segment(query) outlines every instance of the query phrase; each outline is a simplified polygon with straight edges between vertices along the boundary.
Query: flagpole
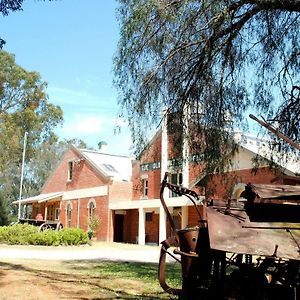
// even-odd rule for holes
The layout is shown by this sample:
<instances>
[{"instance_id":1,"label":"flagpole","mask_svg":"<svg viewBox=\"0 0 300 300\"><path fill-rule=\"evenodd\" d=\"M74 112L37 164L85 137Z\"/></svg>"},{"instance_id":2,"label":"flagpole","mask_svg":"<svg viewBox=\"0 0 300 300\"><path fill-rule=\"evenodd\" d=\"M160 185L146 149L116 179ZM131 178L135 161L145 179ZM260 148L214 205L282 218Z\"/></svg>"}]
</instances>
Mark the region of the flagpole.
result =
<instances>
[{"instance_id":1,"label":"flagpole","mask_svg":"<svg viewBox=\"0 0 300 300\"><path fill-rule=\"evenodd\" d=\"M20 187L19 194L19 198L18 215L18 221L20 220L21 216L21 208L22 190L23 185L24 169L25 156L26 148L27 138L28 132L26 132L24 133L23 150L22 160L21 171Z\"/></svg>"}]
</instances>

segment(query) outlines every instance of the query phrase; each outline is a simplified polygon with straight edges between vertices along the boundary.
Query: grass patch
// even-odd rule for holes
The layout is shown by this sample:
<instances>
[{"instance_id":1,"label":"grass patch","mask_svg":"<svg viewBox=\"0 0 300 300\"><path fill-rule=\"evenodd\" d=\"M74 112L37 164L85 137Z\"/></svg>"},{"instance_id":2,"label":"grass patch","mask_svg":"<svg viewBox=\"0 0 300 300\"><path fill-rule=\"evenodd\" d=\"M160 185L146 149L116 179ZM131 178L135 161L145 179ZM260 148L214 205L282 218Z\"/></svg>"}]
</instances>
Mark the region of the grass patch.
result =
<instances>
[{"instance_id":1,"label":"grass patch","mask_svg":"<svg viewBox=\"0 0 300 300\"><path fill-rule=\"evenodd\" d=\"M91 276L100 278L103 280L108 280L108 284L110 288L116 291L122 290L131 295L133 292L136 297L141 297L135 299L145 299L145 297L157 299L177 299L165 293L160 286L158 279L158 264L150 263L128 262L115 262L109 261L93 262L95 261L85 262L64 262L70 266L67 266L75 271L83 272ZM177 263L168 263L166 269L166 275L167 283L172 287L177 288L181 288L181 266Z\"/></svg>"}]
</instances>

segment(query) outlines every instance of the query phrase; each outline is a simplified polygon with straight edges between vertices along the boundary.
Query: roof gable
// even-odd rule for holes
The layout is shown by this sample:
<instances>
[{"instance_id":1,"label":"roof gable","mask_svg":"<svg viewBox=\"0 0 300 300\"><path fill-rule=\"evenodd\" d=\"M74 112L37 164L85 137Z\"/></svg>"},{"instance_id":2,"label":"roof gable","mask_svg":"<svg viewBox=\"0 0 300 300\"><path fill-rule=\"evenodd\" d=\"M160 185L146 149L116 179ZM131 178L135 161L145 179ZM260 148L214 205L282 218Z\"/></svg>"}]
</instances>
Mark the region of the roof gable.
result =
<instances>
[{"instance_id":1,"label":"roof gable","mask_svg":"<svg viewBox=\"0 0 300 300\"><path fill-rule=\"evenodd\" d=\"M81 157L85 159L85 161L91 165L95 170L108 179L111 179L117 181L130 181L132 173L132 167L131 158L127 156L116 155L108 154L97 151L85 149L79 149L73 146L74 150L78 152Z\"/></svg>"}]
</instances>

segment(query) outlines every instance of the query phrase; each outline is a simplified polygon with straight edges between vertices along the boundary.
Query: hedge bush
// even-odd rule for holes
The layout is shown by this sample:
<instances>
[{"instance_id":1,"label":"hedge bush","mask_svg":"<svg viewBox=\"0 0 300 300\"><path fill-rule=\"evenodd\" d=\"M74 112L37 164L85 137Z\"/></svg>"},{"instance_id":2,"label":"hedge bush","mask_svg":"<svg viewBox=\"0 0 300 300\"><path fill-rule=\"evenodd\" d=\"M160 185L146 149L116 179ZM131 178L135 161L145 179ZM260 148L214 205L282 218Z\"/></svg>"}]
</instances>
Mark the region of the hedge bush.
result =
<instances>
[{"instance_id":1,"label":"hedge bush","mask_svg":"<svg viewBox=\"0 0 300 300\"><path fill-rule=\"evenodd\" d=\"M66 228L59 231L58 231L60 238L61 244L66 245L74 245L87 244L89 241L90 240L87 233L82 230L78 228Z\"/></svg>"},{"instance_id":2,"label":"hedge bush","mask_svg":"<svg viewBox=\"0 0 300 300\"><path fill-rule=\"evenodd\" d=\"M76 245L87 244L89 241L88 234L82 230L77 228L66 228L59 231L51 230L51 229L39 232L39 228L35 226L27 224L12 224L14 225L0 227L0 243L15 245L43 245L47 246L70 245Z\"/></svg>"},{"instance_id":3,"label":"hedge bush","mask_svg":"<svg viewBox=\"0 0 300 300\"><path fill-rule=\"evenodd\" d=\"M24 224L12 224L14 225L4 226L0 227L0 241L1 243L18 245L25 244L29 244L28 239L31 235L38 233L38 227L32 226L34 225Z\"/></svg>"}]
</instances>

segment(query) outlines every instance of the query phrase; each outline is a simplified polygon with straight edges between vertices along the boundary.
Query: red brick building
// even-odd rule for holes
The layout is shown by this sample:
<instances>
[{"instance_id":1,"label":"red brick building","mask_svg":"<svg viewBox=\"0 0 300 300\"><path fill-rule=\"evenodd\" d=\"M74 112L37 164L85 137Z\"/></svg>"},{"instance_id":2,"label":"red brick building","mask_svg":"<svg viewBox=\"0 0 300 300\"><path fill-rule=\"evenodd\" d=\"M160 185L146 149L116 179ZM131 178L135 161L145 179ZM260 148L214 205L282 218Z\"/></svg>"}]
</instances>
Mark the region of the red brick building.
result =
<instances>
[{"instance_id":1,"label":"red brick building","mask_svg":"<svg viewBox=\"0 0 300 300\"><path fill-rule=\"evenodd\" d=\"M149 243L158 243L169 236L169 229L166 223L166 215L159 198L160 183L166 171L170 173L169 179L172 183L179 184L197 191L204 200L205 195L211 199L219 199L238 198L244 184L249 182L258 183L298 184L297 169L298 164L292 163L284 167L269 169L267 163L262 161L254 174L252 160L259 153L268 158L268 152L263 153L263 149L267 149L263 142L248 136L238 134L239 150L232 159L232 163L227 172L220 175L213 175L207 185L202 183L201 164L196 163L197 155L190 154L186 144L183 150L185 159L179 164L164 126L153 138L146 150L142 153L139 159L133 162L127 157L106 154L99 152L87 150L82 150L72 147L65 155L58 166L45 184L41 195L22 200L22 204L31 205L31 218L35 219L39 213L44 220L60 221L64 227L77 227L87 230L89 221L93 216L101 220L100 231L96 234L99 240L142 244ZM178 197L172 193L165 193L165 199L176 225L181 228L198 224L198 218L190 200L184 197ZM241 189L235 188L238 183L242 184Z\"/></svg>"},{"instance_id":2,"label":"red brick building","mask_svg":"<svg viewBox=\"0 0 300 300\"><path fill-rule=\"evenodd\" d=\"M57 167L45 183L41 194L37 196L21 200L22 206L26 206L26 219L41 219L47 221L59 222L65 227L77 227L87 231L91 219L100 219L100 227L96 234L97 239L105 241L113 241L113 236L117 237L119 233L116 229L114 232L114 216L109 208L110 203L128 201L132 198L131 165L131 158L124 156L112 155L101 152L75 148L77 147L71 145L71 148L67 151Z\"/></svg>"},{"instance_id":3,"label":"red brick building","mask_svg":"<svg viewBox=\"0 0 300 300\"><path fill-rule=\"evenodd\" d=\"M165 129L161 129L154 137L140 157L133 165L132 181L133 187L132 201L116 202L110 205L110 210L122 213L123 242L158 243L170 235L170 229L166 223L166 216L159 199L160 183L166 171L168 171L171 183L180 184L198 192L203 198L218 199L238 198L246 183L285 184L298 184L300 179L296 175L300 166L293 162L285 166L279 166L275 169L270 169L266 160L260 162L256 172L253 172L253 159L259 154L267 158L270 152L265 150L269 148L256 138L239 134L235 134L239 145L239 150L232 159L232 164L228 167L228 171L220 175L213 175L204 187L201 170L203 165L195 162L199 160L197 155L190 154L186 144L183 148L182 162L178 164L177 158L173 151L172 142ZM177 228L184 228L188 226L198 225L198 218L192 202L185 197L180 197L170 192L165 194L165 199Z\"/></svg>"}]
</instances>

